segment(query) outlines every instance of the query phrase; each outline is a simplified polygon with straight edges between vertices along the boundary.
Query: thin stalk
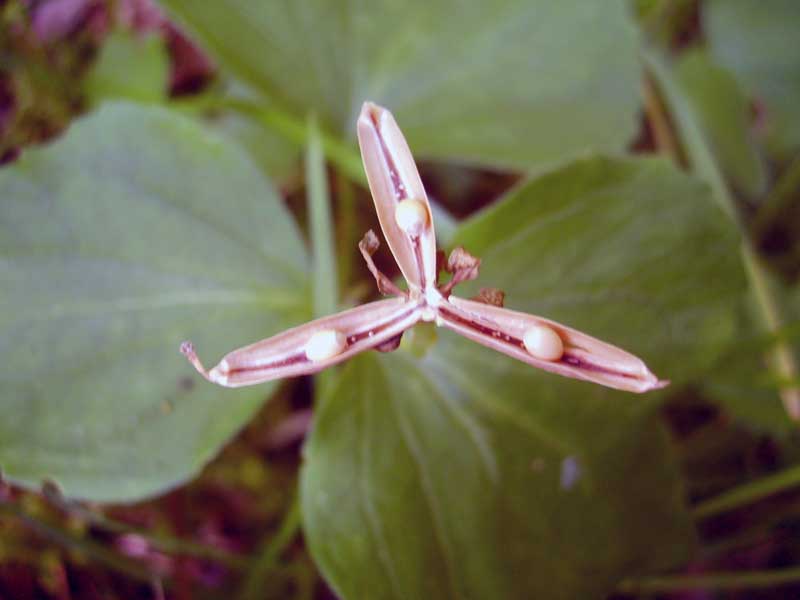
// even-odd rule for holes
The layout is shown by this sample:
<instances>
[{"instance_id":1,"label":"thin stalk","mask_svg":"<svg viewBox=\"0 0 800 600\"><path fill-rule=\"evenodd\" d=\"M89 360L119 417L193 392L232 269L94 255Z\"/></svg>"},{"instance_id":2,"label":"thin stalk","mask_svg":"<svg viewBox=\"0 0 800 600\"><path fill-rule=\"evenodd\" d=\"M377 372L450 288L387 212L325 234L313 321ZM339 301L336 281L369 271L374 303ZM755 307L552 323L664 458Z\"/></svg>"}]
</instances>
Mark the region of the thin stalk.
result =
<instances>
[{"instance_id":1,"label":"thin stalk","mask_svg":"<svg viewBox=\"0 0 800 600\"><path fill-rule=\"evenodd\" d=\"M674 158L677 163L681 165L685 164L685 158L682 156L680 146L673 132L673 128L661 99L650 76L645 73L642 86L645 113L651 126L655 143L657 149Z\"/></svg>"},{"instance_id":2,"label":"thin stalk","mask_svg":"<svg viewBox=\"0 0 800 600\"><path fill-rule=\"evenodd\" d=\"M295 497L276 534L266 539L257 553L258 557L243 586L239 595L239 600L255 600L263 597L267 582L277 565L281 555L296 536L300 526L301 516L299 499Z\"/></svg>"},{"instance_id":3,"label":"thin stalk","mask_svg":"<svg viewBox=\"0 0 800 600\"><path fill-rule=\"evenodd\" d=\"M785 409L791 418L795 420L800 420L800 386L796 385L800 374L800 370L791 345L784 337L785 326L778 300L764 268L750 243L744 243L742 249L743 259L757 303L761 310L763 319L767 329L776 339L770 357L780 383L779 393L783 401Z\"/></svg>"},{"instance_id":4,"label":"thin stalk","mask_svg":"<svg viewBox=\"0 0 800 600\"><path fill-rule=\"evenodd\" d=\"M739 590L777 587L781 585L800 582L800 568L788 568L765 571L735 572L724 572L705 575L690 575L656 576L626 579L617 588L619 592L627 594L642 594L665 593L700 589L729 590Z\"/></svg>"},{"instance_id":5,"label":"thin stalk","mask_svg":"<svg viewBox=\"0 0 800 600\"><path fill-rule=\"evenodd\" d=\"M701 519L712 517L724 512L740 508L774 494L800 485L800 466L789 468L770 476L764 477L752 482L738 486L715 497L697 504L692 511L694 518Z\"/></svg>"},{"instance_id":6,"label":"thin stalk","mask_svg":"<svg viewBox=\"0 0 800 600\"><path fill-rule=\"evenodd\" d=\"M339 298L335 248L333 238L333 224L331 216L331 201L326 170L322 136L315 118L310 117L307 124L307 144L305 158L305 174L310 235L313 261L312 288L314 318L336 313ZM314 379L315 397L321 396L330 382L331 372L317 373Z\"/></svg>"},{"instance_id":7,"label":"thin stalk","mask_svg":"<svg viewBox=\"0 0 800 600\"><path fill-rule=\"evenodd\" d=\"M215 547L170 537L156 535L128 525L110 518L103 514L95 512L77 503L66 499L57 491L45 485L43 489L43 495L54 507L69 515L74 516L108 532L120 535L136 535L145 540L150 547L167 554L187 556L211 560L235 569L246 569L250 563L250 559Z\"/></svg>"},{"instance_id":8,"label":"thin stalk","mask_svg":"<svg viewBox=\"0 0 800 600\"><path fill-rule=\"evenodd\" d=\"M42 520L30 514L15 504L7 502L0 502L0 512L18 519L30 529L48 540L70 551L81 553L113 570L123 574L135 580L151 583L161 578L161 574L149 571L145 565L111 551L104 545L88 539L81 539L64 529Z\"/></svg>"},{"instance_id":9,"label":"thin stalk","mask_svg":"<svg viewBox=\"0 0 800 600\"><path fill-rule=\"evenodd\" d=\"M684 147L693 170L709 184L714 198L739 229L742 238L741 249L742 257L757 306L766 330L776 341L770 356L772 366L781 381L795 381L800 374L800 368L791 346L779 336L784 326L784 320L777 297L768 284L768 277L757 256L747 232L739 216L737 206L699 126L696 122L689 101L681 92L663 59L653 51L643 51L643 58L646 66L653 75L670 110L673 119L682 137ZM787 414L794 420L800 420L800 388L792 386L782 388L779 392Z\"/></svg>"},{"instance_id":10,"label":"thin stalk","mask_svg":"<svg viewBox=\"0 0 800 600\"><path fill-rule=\"evenodd\" d=\"M333 227L330 207L331 203L321 139L315 118L310 118L308 123L307 146L305 161L305 173L307 189L307 200L313 261L313 280L312 278L314 316L319 317L333 313L337 310L338 296L338 284L335 260L336 255L333 239Z\"/></svg>"}]
</instances>

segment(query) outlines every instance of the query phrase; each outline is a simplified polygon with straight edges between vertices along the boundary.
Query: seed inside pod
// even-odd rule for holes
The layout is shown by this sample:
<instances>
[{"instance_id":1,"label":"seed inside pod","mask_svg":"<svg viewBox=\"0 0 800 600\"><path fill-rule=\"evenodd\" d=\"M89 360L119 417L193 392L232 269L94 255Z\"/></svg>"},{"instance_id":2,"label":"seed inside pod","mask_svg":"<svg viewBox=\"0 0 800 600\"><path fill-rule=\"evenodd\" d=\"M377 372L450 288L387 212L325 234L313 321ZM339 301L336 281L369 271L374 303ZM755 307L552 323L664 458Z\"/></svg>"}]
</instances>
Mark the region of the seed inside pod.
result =
<instances>
[{"instance_id":1,"label":"seed inside pod","mask_svg":"<svg viewBox=\"0 0 800 600\"><path fill-rule=\"evenodd\" d=\"M314 362L326 360L340 354L345 348L347 344L345 335L340 331L333 329L326 329L315 332L305 345L305 353L308 359Z\"/></svg>"},{"instance_id":2,"label":"seed inside pod","mask_svg":"<svg viewBox=\"0 0 800 600\"><path fill-rule=\"evenodd\" d=\"M407 233L412 234L417 234L424 228L428 221L428 212L426 206L422 201L415 199L407 199L399 202L395 210L395 221L400 228Z\"/></svg>"},{"instance_id":3,"label":"seed inside pod","mask_svg":"<svg viewBox=\"0 0 800 600\"><path fill-rule=\"evenodd\" d=\"M564 352L563 342L558 333L551 328L544 325L534 325L525 332L523 339L523 343L527 351L533 356L540 359L550 361L555 361L560 359Z\"/></svg>"}]
</instances>

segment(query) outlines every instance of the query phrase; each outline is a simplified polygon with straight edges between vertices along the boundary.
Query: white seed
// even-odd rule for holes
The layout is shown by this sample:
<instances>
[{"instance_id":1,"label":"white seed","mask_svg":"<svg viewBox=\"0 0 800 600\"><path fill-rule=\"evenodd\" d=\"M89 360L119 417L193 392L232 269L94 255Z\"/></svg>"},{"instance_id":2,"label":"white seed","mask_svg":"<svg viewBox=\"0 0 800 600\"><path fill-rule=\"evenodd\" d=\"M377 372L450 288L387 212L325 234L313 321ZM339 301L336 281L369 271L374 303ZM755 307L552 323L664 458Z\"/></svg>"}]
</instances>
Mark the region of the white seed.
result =
<instances>
[{"instance_id":1,"label":"white seed","mask_svg":"<svg viewBox=\"0 0 800 600\"><path fill-rule=\"evenodd\" d=\"M563 342L558 333L551 328L544 325L534 325L525 332L523 339L523 343L527 351L533 356L540 359L550 361L554 361L558 360L562 357L564 350Z\"/></svg>"},{"instance_id":2,"label":"white seed","mask_svg":"<svg viewBox=\"0 0 800 600\"><path fill-rule=\"evenodd\" d=\"M398 203L395 210L395 221L400 228L407 233L412 234L418 234L428 222L428 212L426 206L422 201L415 199L406 199Z\"/></svg>"},{"instance_id":3,"label":"white seed","mask_svg":"<svg viewBox=\"0 0 800 600\"><path fill-rule=\"evenodd\" d=\"M333 329L326 329L315 332L308 341L305 346L305 353L308 359L314 362L326 360L340 354L345 348L347 343L346 338L340 331Z\"/></svg>"}]
</instances>

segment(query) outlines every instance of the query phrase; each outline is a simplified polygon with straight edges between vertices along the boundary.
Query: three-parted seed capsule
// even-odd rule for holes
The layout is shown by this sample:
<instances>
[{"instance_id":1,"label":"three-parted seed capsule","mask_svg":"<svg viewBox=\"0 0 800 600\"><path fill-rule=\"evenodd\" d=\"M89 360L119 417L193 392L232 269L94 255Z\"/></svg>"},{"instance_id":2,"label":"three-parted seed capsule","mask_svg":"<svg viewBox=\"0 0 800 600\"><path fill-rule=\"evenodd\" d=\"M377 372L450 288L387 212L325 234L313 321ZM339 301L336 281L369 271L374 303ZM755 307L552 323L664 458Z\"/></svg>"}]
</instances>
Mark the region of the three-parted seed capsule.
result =
<instances>
[{"instance_id":1,"label":"three-parted seed capsule","mask_svg":"<svg viewBox=\"0 0 800 600\"><path fill-rule=\"evenodd\" d=\"M533 315L507 309L502 306L502 294L481 294L471 301L452 294L455 286L477 277L481 261L460 247L454 250L444 265L438 261L434 225L426 193L407 143L390 112L367 101L363 107L357 126L359 143L378 218L390 249L407 283L404 291L377 269L371 257L378 245L377 237L370 231L358 246L382 293L396 298L376 301L307 323L229 353L212 370L206 370L188 342L180 349L200 373L212 382L233 388L279 378L315 373L367 349L388 350L395 349L404 331L421 321L434 322L480 344L546 371L619 389L642 392L663 387L669 382L659 380L639 358L621 349L567 326ZM438 280L440 267L453 276L441 285Z\"/></svg>"}]
</instances>

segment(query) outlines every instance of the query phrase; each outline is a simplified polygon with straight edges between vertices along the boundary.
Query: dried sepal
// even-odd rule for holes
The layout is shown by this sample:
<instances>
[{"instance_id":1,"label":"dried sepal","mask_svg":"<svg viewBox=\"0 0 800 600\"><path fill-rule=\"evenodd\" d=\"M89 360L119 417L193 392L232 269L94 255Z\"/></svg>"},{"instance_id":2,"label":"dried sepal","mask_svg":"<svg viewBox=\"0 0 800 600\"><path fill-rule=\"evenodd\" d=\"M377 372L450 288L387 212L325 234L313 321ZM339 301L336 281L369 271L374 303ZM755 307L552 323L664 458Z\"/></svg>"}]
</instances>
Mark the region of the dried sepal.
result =
<instances>
[{"instance_id":1,"label":"dried sepal","mask_svg":"<svg viewBox=\"0 0 800 600\"><path fill-rule=\"evenodd\" d=\"M293 328L272 337L230 352L212 370L206 370L197 357L191 343L185 342L180 349L200 373L210 381L226 387L237 387L255 384L275 379L311 374L344 361L362 351L380 346L392 340L420 320L420 312L417 306L405 298L394 298L370 303Z\"/></svg>"},{"instance_id":2,"label":"dried sepal","mask_svg":"<svg viewBox=\"0 0 800 600\"><path fill-rule=\"evenodd\" d=\"M369 270L375 279L379 292L383 295L389 296L393 295L398 296L405 296L404 292L399 288L384 274L378 269L373 260L372 256L379 247L380 243L374 231L370 229L366 233L358 245L360 251L366 263Z\"/></svg>"},{"instance_id":3,"label":"dried sepal","mask_svg":"<svg viewBox=\"0 0 800 600\"><path fill-rule=\"evenodd\" d=\"M438 308L439 323L474 341L544 370L568 377L589 381L613 388L635 392L643 392L664 387L669 382L659 380L639 358L619 348L571 328L544 318L452 296ZM563 352L555 360L535 356L525 344L526 336L530 339L532 331L539 326L556 334L563 344Z\"/></svg>"},{"instance_id":4,"label":"dried sepal","mask_svg":"<svg viewBox=\"0 0 800 600\"><path fill-rule=\"evenodd\" d=\"M496 288L480 288L478 294L471 299L475 301L499 307L504 307L505 292Z\"/></svg>"},{"instance_id":5,"label":"dried sepal","mask_svg":"<svg viewBox=\"0 0 800 600\"><path fill-rule=\"evenodd\" d=\"M449 257L445 268L447 272L452 273L452 279L441 287L441 293L447 297L455 286L465 281L477 279L481 260L473 256L462 247L456 247L451 253Z\"/></svg>"},{"instance_id":6,"label":"dried sepal","mask_svg":"<svg viewBox=\"0 0 800 600\"><path fill-rule=\"evenodd\" d=\"M367 102L363 106L357 125L358 139L369 185L383 233L413 296L418 296L436 285L436 243L431 211L426 194L408 145L391 113L380 106Z\"/></svg>"}]
</instances>

